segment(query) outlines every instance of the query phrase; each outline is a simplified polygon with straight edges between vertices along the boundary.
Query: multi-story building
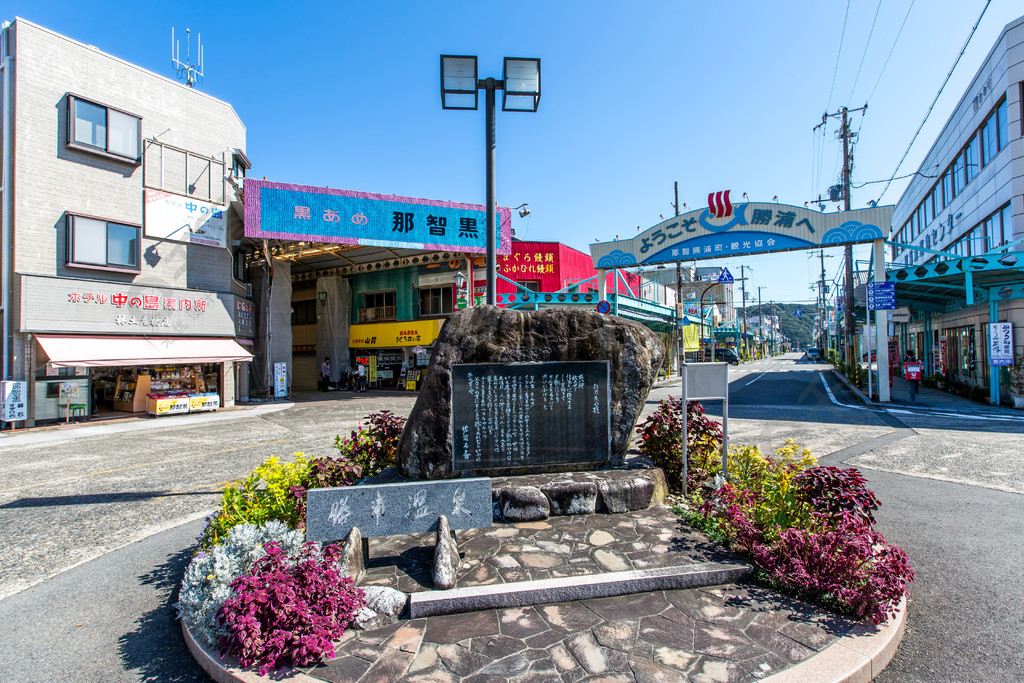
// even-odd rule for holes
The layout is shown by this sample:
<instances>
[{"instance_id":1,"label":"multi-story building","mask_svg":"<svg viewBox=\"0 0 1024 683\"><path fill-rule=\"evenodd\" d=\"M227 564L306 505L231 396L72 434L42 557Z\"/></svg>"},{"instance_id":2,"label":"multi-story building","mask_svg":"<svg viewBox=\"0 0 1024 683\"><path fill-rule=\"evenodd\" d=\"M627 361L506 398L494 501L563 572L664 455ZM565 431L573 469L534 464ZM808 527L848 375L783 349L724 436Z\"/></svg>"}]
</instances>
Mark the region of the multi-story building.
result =
<instances>
[{"instance_id":1,"label":"multi-story building","mask_svg":"<svg viewBox=\"0 0 1024 683\"><path fill-rule=\"evenodd\" d=\"M989 386L993 401L1007 389L990 365L987 345L989 323L1012 321L1017 354L1024 346L1024 276L1017 254L1024 234L1024 149L1021 108L1024 91L1024 16L1005 27L896 205L890 238L892 266L887 279L897 282L898 299L910 308L914 319L897 333L901 344L927 362L928 373L935 372L968 385Z\"/></svg>"},{"instance_id":2,"label":"multi-story building","mask_svg":"<svg viewBox=\"0 0 1024 683\"><path fill-rule=\"evenodd\" d=\"M238 370L252 356L242 347L253 335L253 309L244 279L244 259L232 251L242 232L241 208L234 191L249 164L245 154L245 128L230 104L19 18L0 28L0 58L2 62L2 225L3 371L7 404L3 419L29 425L41 420L145 411L186 412L230 405L247 391L246 372ZM149 400L161 396L159 409Z\"/></svg>"}]
</instances>

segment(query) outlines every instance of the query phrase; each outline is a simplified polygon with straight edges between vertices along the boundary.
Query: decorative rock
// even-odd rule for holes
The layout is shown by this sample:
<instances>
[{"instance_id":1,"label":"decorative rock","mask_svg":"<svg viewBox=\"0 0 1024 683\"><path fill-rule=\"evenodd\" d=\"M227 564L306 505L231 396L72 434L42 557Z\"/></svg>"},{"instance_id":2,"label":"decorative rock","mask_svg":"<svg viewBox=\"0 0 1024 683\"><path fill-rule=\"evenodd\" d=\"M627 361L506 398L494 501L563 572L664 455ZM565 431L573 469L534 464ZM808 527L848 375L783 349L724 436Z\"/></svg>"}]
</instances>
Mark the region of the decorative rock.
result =
<instances>
[{"instance_id":1,"label":"decorative rock","mask_svg":"<svg viewBox=\"0 0 1024 683\"><path fill-rule=\"evenodd\" d=\"M438 519L437 527L433 569L432 574L434 587L440 589L449 589L455 587L458 571L461 565L457 544L451 533L447 518L442 514Z\"/></svg>"},{"instance_id":2,"label":"decorative rock","mask_svg":"<svg viewBox=\"0 0 1024 683\"><path fill-rule=\"evenodd\" d=\"M353 527L345 539L342 555L338 563L339 569L344 576L349 576L357 585L361 580L365 572L365 564L362 549L362 539L360 531L357 527Z\"/></svg>"},{"instance_id":3,"label":"decorative rock","mask_svg":"<svg viewBox=\"0 0 1024 683\"><path fill-rule=\"evenodd\" d=\"M613 513L621 513L649 508L654 490L654 484L648 478L638 477L619 481L604 480L598 483L599 500L602 511Z\"/></svg>"},{"instance_id":4,"label":"decorative rock","mask_svg":"<svg viewBox=\"0 0 1024 683\"><path fill-rule=\"evenodd\" d=\"M501 490L501 513L504 520L510 522L528 522L548 519L550 512L548 498L538 488L530 486L523 487L511 486Z\"/></svg>"},{"instance_id":5,"label":"decorative rock","mask_svg":"<svg viewBox=\"0 0 1024 683\"><path fill-rule=\"evenodd\" d=\"M559 481L544 486L540 489L549 500L552 515L566 515L591 514L595 512L598 489L596 484L587 482Z\"/></svg>"},{"instance_id":6,"label":"decorative rock","mask_svg":"<svg viewBox=\"0 0 1024 683\"><path fill-rule=\"evenodd\" d=\"M534 311L505 310L495 306L476 306L450 314L437 340L425 380L400 440L396 460L401 474L416 479L452 478L451 389L451 369L454 364L482 363L610 361L611 464L622 464L634 426L664 358L664 346L655 334L638 323L579 309L550 309Z\"/></svg>"},{"instance_id":7,"label":"decorative rock","mask_svg":"<svg viewBox=\"0 0 1024 683\"><path fill-rule=\"evenodd\" d=\"M371 630L395 623L406 605L408 598L405 593L386 586L369 586L362 588L367 605L356 613L353 625L356 629Z\"/></svg>"}]
</instances>

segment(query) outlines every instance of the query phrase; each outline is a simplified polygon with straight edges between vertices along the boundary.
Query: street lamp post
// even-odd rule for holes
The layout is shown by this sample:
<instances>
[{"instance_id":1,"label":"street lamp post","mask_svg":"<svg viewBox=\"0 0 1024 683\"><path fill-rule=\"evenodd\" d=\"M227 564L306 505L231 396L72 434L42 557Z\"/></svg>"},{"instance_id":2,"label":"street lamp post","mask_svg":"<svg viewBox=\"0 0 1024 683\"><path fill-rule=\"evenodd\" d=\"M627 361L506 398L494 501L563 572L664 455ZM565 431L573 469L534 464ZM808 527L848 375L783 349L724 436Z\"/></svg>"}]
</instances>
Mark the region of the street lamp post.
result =
<instances>
[{"instance_id":1,"label":"street lamp post","mask_svg":"<svg viewBox=\"0 0 1024 683\"><path fill-rule=\"evenodd\" d=\"M516 111L537 112L541 92L540 73L540 59L528 58L504 58L503 80L477 78L477 56L440 55L440 63L442 108L447 109L478 109L478 90L485 90L485 121L486 201L485 209L487 220L486 304L496 304L497 273L496 218L496 187L494 171L496 146L495 108L495 90L503 90L502 111Z\"/></svg>"}]
</instances>

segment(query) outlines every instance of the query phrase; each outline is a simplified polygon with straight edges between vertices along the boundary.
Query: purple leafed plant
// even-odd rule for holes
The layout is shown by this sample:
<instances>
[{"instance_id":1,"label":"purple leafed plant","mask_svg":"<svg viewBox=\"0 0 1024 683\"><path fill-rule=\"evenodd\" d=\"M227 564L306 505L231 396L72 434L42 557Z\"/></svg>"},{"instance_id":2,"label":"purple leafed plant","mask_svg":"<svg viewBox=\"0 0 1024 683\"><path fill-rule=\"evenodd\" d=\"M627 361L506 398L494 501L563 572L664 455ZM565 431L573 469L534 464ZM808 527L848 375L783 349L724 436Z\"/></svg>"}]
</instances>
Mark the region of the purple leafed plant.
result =
<instances>
[{"instance_id":1,"label":"purple leafed plant","mask_svg":"<svg viewBox=\"0 0 1024 683\"><path fill-rule=\"evenodd\" d=\"M873 492L867 486L867 481L857 469L853 468L842 469L830 466L809 467L794 478L799 497L811 504L820 521L827 523L843 519L853 522L874 524L873 512L878 509L879 503Z\"/></svg>"},{"instance_id":2,"label":"purple leafed plant","mask_svg":"<svg viewBox=\"0 0 1024 683\"><path fill-rule=\"evenodd\" d=\"M234 655L244 667L258 667L261 675L281 666L303 666L334 655L333 641L340 638L358 610L365 604L362 591L337 569L340 546L325 546L322 551L313 543L306 543L297 559L290 560L275 541L265 546L266 555L258 560L249 574L238 578L232 584L233 596L225 601L217 618L228 630L219 645L219 653Z\"/></svg>"}]
</instances>

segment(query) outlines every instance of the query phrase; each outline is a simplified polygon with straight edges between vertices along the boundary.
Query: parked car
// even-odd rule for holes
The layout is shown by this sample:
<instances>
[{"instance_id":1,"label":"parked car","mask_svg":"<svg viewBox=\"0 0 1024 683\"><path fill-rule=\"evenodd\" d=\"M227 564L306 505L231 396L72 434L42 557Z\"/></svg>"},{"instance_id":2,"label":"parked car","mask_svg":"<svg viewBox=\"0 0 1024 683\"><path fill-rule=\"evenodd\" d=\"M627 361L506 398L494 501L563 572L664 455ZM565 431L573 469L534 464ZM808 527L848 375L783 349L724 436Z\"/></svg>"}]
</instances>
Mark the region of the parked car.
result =
<instances>
[{"instance_id":1,"label":"parked car","mask_svg":"<svg viewBox=\"0 0 1024 683\"><path fill-rule=\"evenodd\" d=\"M739 365L739 359L734 350L726 347L715 348L714 355L714 360L720 362L726 362L733 365Z\"/></svg>"},{"instance_id":2,"label":"parked car","mask_svg":"<svg viewBox=\"0 0 1024 683\"><path fill-rule=\"evenodd\" d=\"M816 347L809 347L806 351L807 357L813 359L820 359L821 355L820 349Z\"/></svg>"}]
</instances>

